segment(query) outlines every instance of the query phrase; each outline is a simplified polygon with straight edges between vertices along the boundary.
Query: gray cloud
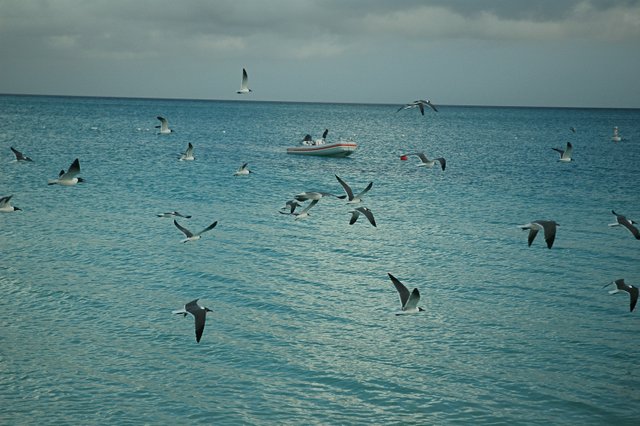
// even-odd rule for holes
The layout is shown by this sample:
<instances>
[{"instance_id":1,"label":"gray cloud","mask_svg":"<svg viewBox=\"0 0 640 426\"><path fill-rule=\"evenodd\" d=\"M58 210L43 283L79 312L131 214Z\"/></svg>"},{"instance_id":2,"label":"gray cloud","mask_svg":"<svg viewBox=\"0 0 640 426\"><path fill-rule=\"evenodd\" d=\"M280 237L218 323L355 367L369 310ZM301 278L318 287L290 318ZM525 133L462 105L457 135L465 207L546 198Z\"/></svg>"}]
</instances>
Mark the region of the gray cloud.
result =
<instances>
[{"instance_id":1,"label":"gray cloud","mask_svg":"<svg viewBox=\"0 0 640 426\"><path fill-rule=\"evenodd\" d=\"M299 79L300 75L289 75L292 69L304 70L310 79L315 72L331 75L332 66L359 68L365 62L374 79L380 80L383 73L394 74L383 61L429 66L434 57L455 63L465 63L461 56L470 50L504 48L505 56L494 59L508 64L515 45L521 45L523 56L531 46L550 49L574 43L582 50L587 44L616 51L640 43L640 0L494 0L478 1L456 0L352 0L277 0L273 1L247 0L128 1L110 0L0 0L0 56L13 59L6 63L0 91L28 90L27 75L36 81L39 72L43 75L34 87L46 87L44 72L46 68L59 70L59 74L90 73L96 69L131 80L137 90L148 91L148 81L136 81L151 73L172 77L178 67L197 76L197 69L207 68L222 73L250 61L290 79ZM52 91L69 85L73 78L52 81ZM237 77L234 73L225 84L236 83ZM628 55L637 62L635 51ZM413 58L425 56L423 63Z\"/></svg>"}]
</instances>

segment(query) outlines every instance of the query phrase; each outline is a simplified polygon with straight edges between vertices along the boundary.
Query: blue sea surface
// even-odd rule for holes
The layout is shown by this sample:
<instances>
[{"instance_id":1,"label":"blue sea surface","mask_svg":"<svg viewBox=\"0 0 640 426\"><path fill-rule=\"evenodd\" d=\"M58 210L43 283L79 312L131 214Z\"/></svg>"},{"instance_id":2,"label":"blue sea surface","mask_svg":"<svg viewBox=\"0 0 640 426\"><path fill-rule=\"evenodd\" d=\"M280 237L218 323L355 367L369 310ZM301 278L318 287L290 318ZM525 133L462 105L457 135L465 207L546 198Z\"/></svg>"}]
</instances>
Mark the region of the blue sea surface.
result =
<instances>
[{"instance_id":1,"label":"blue sea surface","mask_svg":"<svg viewBox=\"0 0 640 426\"><path fill-rule=\"evenodd\" d=\"M624 228L606 226L616 221L611 209L640 221L640 110L439 106L439 112L397 111L398 105L371 105L16 96L0 96L0 196L13 194L12 203L23 211L0 214L0 422L4 424L539 424L638 424L640 420L640 311L629 312L628 293L609 295L603 284L619 278L640 287L640 243ZM336 173L358 192L372 180L373 186L362 204L372 210L378 225L374 228L362 217L350 227L352 205L329 197L321 200L303 221L278 212L288 199L305 190L343 194ZM307 133L317 137L328 127L327 142L352 139L360 148L348 159L286 155ZM401 301L386 273L421 291L423 314L396 316ZM541 218L560 223L554 247L548 250L541 235L528 248L527 233L517 226ZM193 319L170 313L195 298L211 309L201 342L195 342ZM218 220L218 226L197 241L182 244L183 234L161 212L174 210L193 216L178 222L195 232ZM46 184L79 157L84 183L69 187ZM400 155L418 151L447 160L447 169L417 167L417 156L401 162ZM574 161L562 164L553 147L562 148L571 141ZM157 134L158 114L167 118L174 134ZM189 142L194 145L196 161L177 161ZM10 145L34 159L33 163L15 162ZM246 161L253 173L241 178L232 173ZM613 127L618 125L623 142L611 142Z\"/></svg>"}]
</instances>

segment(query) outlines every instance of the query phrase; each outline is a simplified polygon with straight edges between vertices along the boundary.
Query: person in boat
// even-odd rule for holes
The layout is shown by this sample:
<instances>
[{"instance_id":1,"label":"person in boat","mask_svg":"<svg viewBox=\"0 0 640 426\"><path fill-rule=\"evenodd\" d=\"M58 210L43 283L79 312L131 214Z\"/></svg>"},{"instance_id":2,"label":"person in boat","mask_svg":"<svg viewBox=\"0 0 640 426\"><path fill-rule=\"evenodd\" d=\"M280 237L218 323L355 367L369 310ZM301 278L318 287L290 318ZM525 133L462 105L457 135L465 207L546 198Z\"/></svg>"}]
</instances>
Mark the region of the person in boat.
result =
<instances>
[{"instance_id":1,"label":"person in boat","mask_svg":"<svg viewBox=\"0 0 640 426\"><path fill-rule=\"evenodd\" d=\"M313 140L312 136L308 134L304 137L301 143L303 145L312 145L312 146L325 144L325 139L328 133L328 129L324 129L326 130L323 133L322 138L317 140Z\"/></svg>"}]
</instances>

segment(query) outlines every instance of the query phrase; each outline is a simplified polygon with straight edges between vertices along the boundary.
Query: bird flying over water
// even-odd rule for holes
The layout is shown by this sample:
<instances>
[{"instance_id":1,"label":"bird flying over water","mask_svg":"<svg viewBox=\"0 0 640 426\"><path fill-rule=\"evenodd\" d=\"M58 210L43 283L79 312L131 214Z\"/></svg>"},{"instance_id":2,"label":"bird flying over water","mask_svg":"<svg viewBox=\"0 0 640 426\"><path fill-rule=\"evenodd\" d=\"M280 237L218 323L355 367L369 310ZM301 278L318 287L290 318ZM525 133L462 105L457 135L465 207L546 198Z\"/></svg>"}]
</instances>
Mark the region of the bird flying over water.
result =
<instances>
[{"instance_id":1,"label":"bird flying over water","mask_svg":"<svg viewBox=\"0 0 640 426\"><path fill-rule=\"evenodd\" d=\"M195 327L196 343L200 341L202 336L205 325L206 317L207 312L213 312L212 310L206 307L199 306L197 302L200 299L196 299L184 305L182 309L172 311L173 314L182 314L184 318L188 314L192 315L195 321Z\"/></svg>"},{"instance_id":2,"label":"bird flying over water","mask_svg":"<svg viewBox=\"0 0 640 426\"><path fill-rule=\"evenodd\" d=\"M248 163L244 163L243 165L234 172L234 176L245 176L251 174L249 173L253 173L252 171L248 169Z\"/></svg>"},{"instance_id":3,"label":"bird flying over water","mask_svg":"<svg viewBox=\"0 0 640 426\"><path fill-rule=\"evenodd\" d=\"M396 112L406 109L416 108L417 107L420 111L423 116L424 114L424 109L425 105L430 107L433 111L438 112L437 108L428 100L418 100L413 102L412 102L400 107Z\"/></svg>"},{"instance_id":4,"label":"bird flying over water","mask_svg":"<svg viewBox=\"0 0 640 426\"><path fill-rule=\"evenodd\" d=\"M556 227L560 225L554 221L548 220L537 220L525 225L521 225L520 228L524 230L529 230L528 241L528 246L532 246L531 245L533 241L540 230L543 230L546 243L548 248L551 249L555 239L556 233Z\"/></svg>"},{"instance_id":5,"label":"bird flying over water","mask_svg":"<svg viewBox=\"0 0 640 426\"><path fill-rule=\"evenodd\" d=\"M194 148L192 144L189 142L187 148L184 153L179 157L180 161L191 161L195 160L193 153Z\"/></svg>"},{"instance_id":6,"label":"bird flying over water","mask_svg":"<svg viewBox=\"0 0 640 426\"><path fill-rule=\"evenodd\" d=\"M362 201L362 197L372 188L373 182L370 182L365 189L358 194L354 196L353 192L350 186L343 180L339 176L335 175L336 178L340 184L341 184L345 191L348 199L347 203L359 203Z\"/></svg>"},{"instance_id":7,"label":"bird flying over water","mask_svg":"<svg viewBox=\"0 0 640 426\"><path fill-rule=\"evenodd\" d=\"M308 217L310 216L309 211L312 208L317 204L319 200L317 199L313 199L303 210L298 213L294 212L290 214L295 215L295 220L303 219Z\"/></svg>"},{"instance_id":8,"label":"bird flying over water","mask_svg":"<svg viewBox=\"0 0 640 426\"><path fill-rule=\"evenodd\" d=\"M0 198L0 212L5 213L6 213L23 210L21 208L14 206L10 205L10 201L13 195L8 195L10 196L5 196Z\"/></svg>"},{"instance_id":9,"label":"bird flying over water","mask_svg":"<svg viewBox=\"0 0 640 426\"><path fill-rule=\"evenodd\" d=\"M420 298L420 294L418 289L414 288L412 292L410 293L406 286L395 277L392 274L388 273L388 275L395 287L399 295L401 303L401 312L395 314L398 315L411 314L424 311L424 309L417 306L419 302Z\"/></svg>"},{"instance_id":10,"label":"bird flying over water","mask_svg":"<svg viewBox=\"0 0 640 426\"><path fill-rule=\"evenodd\" d=\"M285 214L294 214L295 211L297 207L301 207L302 205L296 200L288 200L285 204L285 206L280 209L280 213Z\"/></svg>"},{"instance_id":11,"label":"bird flying over water","mask_svg":"<svg viewBox=\"0 0 640 426\"><path fill-rule=\"evenodd\" d=\"M334 198L343 199L347 197L345 195L338 196L334 194L326 192L306 191L308 192L303 192L296 195L294 197L297 201L318 200L326 196L336 197Z\"/></svg>"},{"instance_id":12,"label":"bird flying over water","mask_svg":"<svg viewBox=\"0 0 640 426\"><path fill-rule=\"evenodd\" d=\"M65 186L70 186L75 185L80 182L85 182L83 178L75 176L80 173L80 167L79 160L80 159L76 158L71 165L67 171L61 170L57 179L49 180L47 185L52 185L57 184Z\"/></svg>"},{"instance_id":13,"label":"bird flying over water","mask_svg":"<svg viewBox=\"0 0 640 426\"><path fill-rule=\"evenodd\" d=\"M10 147L11 150L14 154L16 158L16 161L23 161L32 162L33 160L31 158L24 155L19 151L13 147Z\"/></svg>"},{"instance_id":14,"label":"bird flying over water","mask_svg":"<svg viewBox=\"0 0 640 426\"><path fill-rule=\"evenodd\" d=\"M193 233L181 225L174 219L174 224L179 230L185 234L186 238L181 242L185 243L190 241L194 241L200 239L202 234L216 227L217 221L214 222L210 225L197 233Z\"/></svg>"},{"instance_id":15,"label":"bird flying over water","mask_svg":"<svg viewBox=\"0 0 640 426\"><path fill-rule=\"evenodd\" d=\"M171 133L174 131L173 130L169 128L168 121L166 118L160 116L156 116L159 121L160 119L161 125L155 126L156 128L160 128L160 134L166 134Z\"/></svg>"},{"instance_id":16,"label":"bird flying over water","mask_svg":"<svg viewBox=\"0 0 640 426\"><path fill-rule=\"evenodd\" d=\"M441 157L430 160L426 156L423 152L417 152L415 153L411 153L405 154L400 157L401 160L405 161L409 155L415 155L419 157L422 162L417 166L419 167L423 166L431 168L435 165L437 161L441 166L442 170L444 171L446 167L446 159Z\"/></svg>"},{"instance_id":17,"label":"bird flying over water","mask_svg":"<svg viewBox=\"0 0 640 426\"><path fill-rule=\"evenodd\" d=\"M617 214L613 209L612 212L616 217L616 223L609 224L610 227L619 226L623 226L628 229L635 238L640 240L640 232L637 227L633 226L637 223L635 221L628 219L625 216Z\"/></svg>"},{"instance_id":18,"label":"bird flying over water","mask_svg":"<svg viewBox=\"0 0 640 426\"><path fill-rule=\"evenodd\" d=\"M572 161L571 154L572 156L572 150L573 148L571 143L567 141L566 148L563 150L559 148L553 148L551 149L560 153L560 157L559 161L564 162L568 162Z\"/></svg>"},{"instance_id":19,"label":"bird flying over water","mask_svg":"<svg viewBox=\"0 0 640 426\"><path fill-rule=\"evenodd\" d=\"M352 215L349 224L352 225L357 221L361 214L365 216L368 220L372 226L377 227L373 214L367 207L358 207L351 211Z\"/></svg>"},{"instance_id":20,"label":"bird flying over water","mask_svg":"<svg viewBox=\"0 0 640 426\"><path fill-rule=\"evenodd\" d=\"M253 91L248 87L248 76L245 68L243 68L241 84L241 88L237 92L237 94L246 94Z\"/></svg>"},{"instance_id":21,"label":"bird flying over water","mask_svg":"<svg viewBox=\"0 0 640 426\"><path fill-rule=\"evenodd\" d=\"M618 279L607 284L602 288L604 288L612 284L616 284L616 289L609 291L609 294L613 294L618 293L622 291L629 293L630 297L630 312L634 311L638 298L639 294L639 290L637 287L625 283L624 279Z\"/></svg>"},{"instance_id":22,"label":"bird flying over water","mask_svg":"<svg viewBox=\"0 0 640 426\"><path fill-rule=\"evenodd\" d=\"M157 214L158 217L165 218L180 217L188 219L192 217L191 215L184 215L177 211L173 211L171 212L167 212L159 214Z\"/></svg>"}]
</instances>

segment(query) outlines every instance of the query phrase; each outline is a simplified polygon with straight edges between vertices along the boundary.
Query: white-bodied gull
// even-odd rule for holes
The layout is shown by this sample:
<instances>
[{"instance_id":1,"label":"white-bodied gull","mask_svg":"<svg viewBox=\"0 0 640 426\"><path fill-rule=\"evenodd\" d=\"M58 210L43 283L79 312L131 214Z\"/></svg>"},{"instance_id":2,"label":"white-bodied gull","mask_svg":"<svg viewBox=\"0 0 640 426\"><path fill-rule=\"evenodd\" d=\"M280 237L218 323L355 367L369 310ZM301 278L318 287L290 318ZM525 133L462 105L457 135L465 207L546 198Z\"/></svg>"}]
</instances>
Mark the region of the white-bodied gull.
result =
<instances>
[{"instance_id":1,"label":"white-bodied gull","mask_svg":"<svg viewBox=\"0 0 640 426\"><path fill-rule=\"evenodd\" d=\"M301 211L299 213L293 212L292 215L294 215L296 220L302 219L306 218L310 216L309 211L312 207L313 207L318 203L318 199L314 199Z\"/></svg>"},{"instance_id":2,"label":"white-bodied gull","mask_svg":"<svg viewBox=\"0 0 640 426\"><path fill-rule=\"evenodd\" d=\"M195 322L195 327L196 343L200 341L202 336L205 325L207 312L213 312L212 310L206 307L199 306L197 302L200 299L196 299L184 305L182 309L172 311L173 314L182 314L184 318L188 314L193 315Z\"/></svg>"},{"instance_id":3,"label":"white-bodied gull","mask_svg":"<svg viewBox=\"0 0 640 426\"><path fill-rule=\"evenodd\" d=\"M71 165L67 171L61 170L57 179L49 180L47 185L52 185L56 184L66 186L70 186L75 185L80 182L85 182L83 178L79 177L75 177L80 173L80 167L79 160L80 159L76 158Z\"/></svg>"},{"instance_id":4,"label":"white-bodied gull","mask_svg":"<svg viewBox=\"0 0 640 426\"><path fill-rule=\"evenodd\" d=\"M193 216L189 215L184 215L177 211L173 211L171 212L167 212L159 214L157 214L158 217L165 218L170 218L181 217L187 219L189 219Z\"/></svg>"},{"instance_id":5,"label":"white-bodied gull","mask_svg":"<svg viewBox=\"0 0 640 426\"><path fill-rule=\"evenodd\" d=\"M242 73L242 77L241 86L240 90L237 91L237 94L246 94L253 91L248 87L248 76L245 68L243 68Z\"/></svg>"},{"instance_id":6,"label":"white-bodied gull","mask_svg":"<svg viewBox=\"0 0 640 426\"><path fill-rule=\"evenodd\" d=\"M618 279L607 284L602 288L604 288L612 284L616 284L616 289L609 291L609 294L613 294L618 293L622 291L629 293L630 297L630 312L634 311L638 298L639 294L639 290L637 287L625 283L624 279Z\"/></svg>"},{"instance_id":7,"label":"white-bodied gull","mask_svg":"<svg viewBox=\"0 0 640 426\"><path fill-rule=\"evenodd\" d=\"M192 143L189 142L187 148L184 153L179 157L180 161L191 161L195 160L195 158L193 154L194 147L193 147Z\"/></svg>"},{"instance_id":8,"label":"white-bodied gull","mask_svg":"<svg viewBox=\"0 0 640 426\"><path fill-rule=\"evenodd\" d=\"M371 224L372 226L377 227L374 217L371 211L366 207L358 207L351 211L351 218L349 224L352 225L355 223L362 213L365 217L366 217Z\"/></svg>"},{"instance_id":9,"label":"white-bodied gull","mask_svg":"<svg viewBox=\"0 0 640 426\"><path fill-rule=\"evenodd\" d=\"M399 294L400 299L401 303L401 312L396 313L396 315L400 315L411 314L421 312L425 310L417 306L419 302L420 298L420 294L418 289L414 288L412 292L410 293L406 286L395 277L392 274L388 273L388 275L395 287Z\"/></svg>"},{"instance_id":10,"label":"white-bodied gull","mask_svg":"<svg viewBox=\"0 0 640 426\"><path fill-rule=\"evenodd\" d=\"M6 213L23 210L21 208L14 206L10 205L10 201L13 195L9 195L0 198L0 212L5 213Z\"/></svg>"},{"instance_id":11,"label":"white-bodied gull","mask_svg":"<svg viewBox=\"0 0 640 426\"><path fill-rule=\"evenodd\" d=\"M31 162L33 161L30 157L26 156L22 153L13 147L10 147L11 150L14 154L16 158L16 161L24 161Z\"/></svg>"},{"instance_id":12,"label":"white-bodied gull","mask_svg":"<svg viewBox=\"0 0 640 426\"><path fill-rule=\"evenodd\" d=\"M611 227L618 226L623 226L628 229L635 238L640 240L640 232L637 227L633 226L637 223L635 221L628 219L624 216L619 214L612 210L612 212L616 217L617 222L608 225Z\"/></svg>"},{"instance_id":13,"label":"white-bodied gull","mask_svg":"<svg viewBox=\"0 0 640 426\"><path fill-rule=\"evenodd\" d=\"M430 100L419 100L412 102L400 107L396 112L398 112L405 109L409 109L418 107L422 115L424 115L424 107L425 105L430 107L433 111L438 112L437 108L432 104Z\"/></svg>"},{"instance_id":14,"label":"white-bodied gull","mask_svg":"<svg viewBox=\"0 0 640 426\"><path fill-rule=\"evenodd\" d=\"M533 241L540 230L543 230L546 243L548 248L551 249L555 239L556 235L556 227L560 225L554 221L550 220L537 220L524 225L520 225L521 230L529 230L528 239L528 246L532 246L531 245Z\"/></svg>"},{"instance_id":15,"label":"white-bodied gull","mask_svg":"<svg viewBox=\"0 0 640 426\"><path fill-rule=\"evenodd\" d=\"M156 116L159 121L160 119L161 125L157 126L154 127L159 128L160 128L160 134L166 134L171 133L174 131L173 130L169 128L168 121L166 118L160 116Z\"/></svg>"},{"instance_id":16,"label":"white-bodied gull","mask_svg":"<svg viewBox=\"0 0 640 426\"><path fill-rule=\"evenodd\" d=\"M401 160L405 161L409 155L415 155L420 158L421 162L417 167L427 167L432 168L437 161L441 166L442 170L444 171L446 167L446 159L441 157L430 160L426 156L423 152L417 152L415 153L410 153L401 155L400 158Z\"/></svg>"},{"instance_id":17,"label":"white-bodied gull","mask_svg":"<svg viewBox=\"0 0 640 426\"><path fill-rule=\"evenodd\" d=\"M200 239L202 234L216 227L218 222L216 221L204 229L197 233L193 233L181 225L174 219L174 224L179 230L185 234L186 238L181 242L185 243L190 241L194 241Z\"/></svg>"},{"instance_id":18,"label":"white-bodied gull","mask_svg":"<svg viewBox=\"0 0 640 426\"><path fill-rule=\"evenodd\" d=\"M248 168L248 163L245 163L234 172L234 176L246 176L253 172Z\"/></svg>"},{"instance_id":19,"label":"white-bodied gull","mask_svg":"<svg viewBox=\"0 0 640 426\"><path fill-rule=\"evenodd\" d=\"M334 197L340 199L345 199L346 195L337 196L337 195L331 193L323 192L306 191L298 194L293 197L298 201L302 201L313 200L317 201L326 196Z\"/></svg>"},{"instance_id":20,"label":"white-bodied gull","mask_svg":"<svg viewBox=\"0 0 640 426\"><path fill-rule=\"evenodd\" d=\"M350 186L338 176L335 175L336 178L340 184L341 184L345 191L348 199L347 203L359 203L362 201L362 197L372 188L373 182L370 182L364 190L355 196L354 195L352 190Z\"/></svg>"},{"instance_id":21,"label":"white-bodied gull","mask_svg":"<svg viewBox=\"0 0 640 426\"><path fill-rule=\"evenodd\" d=\"M559 148L553 148L551 149L560 153L560 157L559 161L564 162L568 162L572 161L572 150L573 148L571 143L567 141L566 148L563 150Z\"/></svg>"}]
</instances>

